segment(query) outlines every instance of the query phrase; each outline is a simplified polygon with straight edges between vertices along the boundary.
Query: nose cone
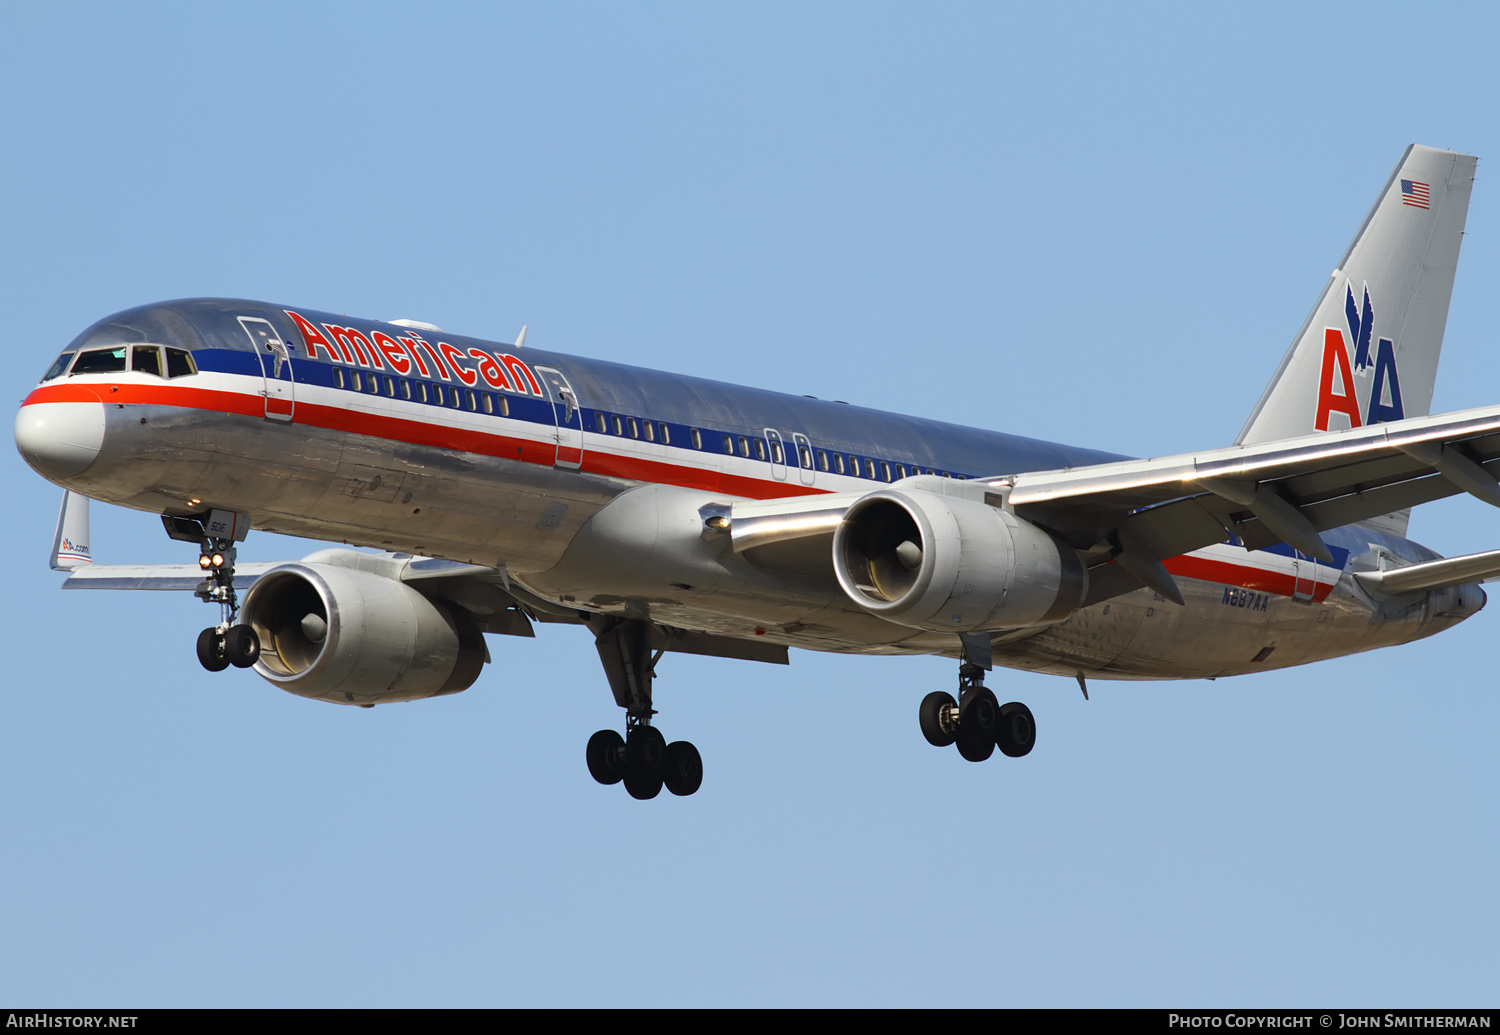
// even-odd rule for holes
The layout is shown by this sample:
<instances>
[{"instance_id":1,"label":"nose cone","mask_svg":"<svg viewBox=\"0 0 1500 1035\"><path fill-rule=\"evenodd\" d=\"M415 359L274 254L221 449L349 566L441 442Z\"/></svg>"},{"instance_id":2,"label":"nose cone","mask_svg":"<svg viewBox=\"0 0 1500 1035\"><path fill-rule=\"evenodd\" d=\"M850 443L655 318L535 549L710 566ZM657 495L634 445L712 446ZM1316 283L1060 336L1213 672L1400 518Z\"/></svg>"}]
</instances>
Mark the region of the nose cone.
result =
<instances>
[{"instance_id":1,"label":"nose cone","mask_svg":"<svg viewBox=\"0 0 1500 1035\"><path fill-rule=\"evenodd\" d=\"M105 428L105 409L101 402L47 402L24 405L18 413L14 432L18 451L31 467L50 480L57 481L73 477L81 473L93 463L103 443Z\"/></svg>"}]
</instances>

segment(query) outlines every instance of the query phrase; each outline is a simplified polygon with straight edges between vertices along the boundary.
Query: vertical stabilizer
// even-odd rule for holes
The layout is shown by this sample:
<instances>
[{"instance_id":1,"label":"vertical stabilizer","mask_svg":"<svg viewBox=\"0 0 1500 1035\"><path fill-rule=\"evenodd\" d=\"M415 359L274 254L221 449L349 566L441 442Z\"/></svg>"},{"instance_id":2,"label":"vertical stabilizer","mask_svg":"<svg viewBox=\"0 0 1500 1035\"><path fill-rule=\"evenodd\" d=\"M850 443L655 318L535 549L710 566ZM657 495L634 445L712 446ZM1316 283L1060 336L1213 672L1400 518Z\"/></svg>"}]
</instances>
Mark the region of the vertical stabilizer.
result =
<instances>
[{"instance_id":1,"label":"vertical stabilizer","mask_svg":"<svg viewBox=\"0 0 1500 1035\"><path fill-rule=\"evenodd\" d=\"M1476 164L1475 157L1413 145L1403 155L1237 439L1237 444L1254 444L1329 430L1338 430L1428 414Z\"/></svg>"},{"instance_id":2,"label":"vertical stabilizer","mask_svg":"<svg viewBox=\"0 0 1500 1035\"><path fill-rule=\"evenodd\" d=\"M89 541L89 498L70 491L65 491L58 518L50 563L53 570L70 571L91 564Z\"/></svg>"}]
</instances>

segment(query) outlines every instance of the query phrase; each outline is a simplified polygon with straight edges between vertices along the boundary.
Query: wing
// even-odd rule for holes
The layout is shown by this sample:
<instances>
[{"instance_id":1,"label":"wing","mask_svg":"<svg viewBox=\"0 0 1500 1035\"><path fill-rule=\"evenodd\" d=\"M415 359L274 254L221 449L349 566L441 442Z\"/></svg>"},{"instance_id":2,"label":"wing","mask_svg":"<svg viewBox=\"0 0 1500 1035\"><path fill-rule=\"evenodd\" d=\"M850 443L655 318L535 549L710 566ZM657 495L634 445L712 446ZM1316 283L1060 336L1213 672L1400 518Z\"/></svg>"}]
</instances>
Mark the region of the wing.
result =
<instances>
[{"instance_id":1,"label":"wing","mask_svg":"<svg viewBox=\"0 0 1500 1035\"><path fill-rule=\"evenodd\" d=\"M1500 485L1491 471L1500 456L1500 407L1490 407L1260 444L1066 470L1017 474L975 482L1003 495L1018 515L1050 530L1081 552L1090 566L1090 603L1145 584L1175 599L1178 594L1161 561L1234 537L1248 550L1284 542L1309 555L1332 561L1318 533L1463 492L1500 507Z\"/></svg>"},{"instance_id":2,"label":"wing","mask_svg":"<svg viewBox=\"0 0 1500 1035\"><path fill-rule=\"evenodd\" d=\"M1318 533L1463 492L1500 507L1500 485L1492 471L1500 461L1500 407L1492 407L1167 457L960 481L925 476L903 480L895 487L921 489L1013 508L1017 515L1047 530L1079 552L1089 570L1088 605L1146 585L1179 602L1180 594L1163 561L1231 538L1249 550L1284 542L1308 555L1333 562ZM761 567L832 576L831 540L845 512L864 493L840 493L821 496L738 502L727 508L726 522L735 552ZM1427 577L1475 582L1495 573L1493 563L1477 562Z\"/></svg>"},{"instance_id":3,"label":"wing","mask_svg":"<svg viewBox=\"0 0 1500 1035\"><path fill-rule=\"evenodd\" d=\"M300 563L354 569L410 585L424 596L446 603L488 634L534 637L533 622L588 625L601 641L608 641L613 627L530 593L500 569L436 558L332 548L310 554ZM205 591L209 585L202 570L197 564L137 565L97 564L90 560L88 498L68 491L64 496L53 545L52 567L69 573L63 589ZM786 646L743 641L653 623L645 634L650 650L787 664ZM235 565L234 588L243 593L268 572L289 567L287 562L248 562Z\"/></svg>"}]
</instances>

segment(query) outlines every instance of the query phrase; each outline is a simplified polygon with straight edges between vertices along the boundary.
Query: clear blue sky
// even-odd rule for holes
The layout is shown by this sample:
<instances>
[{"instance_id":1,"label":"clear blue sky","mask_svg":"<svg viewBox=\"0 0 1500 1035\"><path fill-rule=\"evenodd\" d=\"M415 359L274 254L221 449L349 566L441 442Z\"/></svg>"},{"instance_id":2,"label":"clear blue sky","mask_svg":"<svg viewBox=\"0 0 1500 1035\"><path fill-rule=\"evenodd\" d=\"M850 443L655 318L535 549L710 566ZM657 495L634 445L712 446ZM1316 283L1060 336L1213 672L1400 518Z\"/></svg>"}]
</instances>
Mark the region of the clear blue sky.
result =
<instances>
[{"instance_id":1,"label":"clear blue sky","mask_svg":"<svg viewBox=\"0 0 1500 1035\"><path fill-rule=\"evenodd\" d=\"M509 340L527 322L530 344L1148 456L1229 443L1406 144L1500 155L1495 9L1488 5L1224 5L750 4L8 4L0 15L8 56L0 72L7 382L17 403L63 344L94 319L135 303L193 295L241 295ZM357 711L301 701L242 671L210 678L193 659L193 635L214 616L191 597L61 592L45 561L59 495L7 449L0 754L0 1002L33 1005L1494 1005L1500 971L1494 606L1439 638L1371 655L1219 682L1104 684L1000 672L992 685L1035 710L1040 741L1030 758L974 766L924 744L915 717L921 695L954 683L952 662L795 656L789 670L675 655L662 662L657 697L666 733L698 743L708 772L697 797L638 803L590 781L582 760L587 736L620 720L583 631L544 627L535 641L490 639L495 662L471 691L438 701ZM1481 160L1434 402L1436 411L1497 402L1492 301L1500 275L1500 178ZM94 553L105 561L189 561L151 515L95 507ZM1446 554L1500 547L1500 515L1464 498L1420 510L1412 535ZM255 533L250 559L301 557L314 544Z\"/></svg>"}]
</instances>

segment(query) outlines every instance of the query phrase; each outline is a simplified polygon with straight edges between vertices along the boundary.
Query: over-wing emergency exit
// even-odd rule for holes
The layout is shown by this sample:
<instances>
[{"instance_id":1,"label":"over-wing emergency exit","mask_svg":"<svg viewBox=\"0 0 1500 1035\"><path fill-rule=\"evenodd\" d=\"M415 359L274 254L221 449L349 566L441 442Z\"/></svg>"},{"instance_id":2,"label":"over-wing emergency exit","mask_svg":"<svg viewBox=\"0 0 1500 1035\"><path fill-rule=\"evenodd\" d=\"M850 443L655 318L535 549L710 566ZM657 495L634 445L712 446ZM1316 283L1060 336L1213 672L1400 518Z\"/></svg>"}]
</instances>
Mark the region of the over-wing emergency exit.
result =
<instances>
[{"instance_id":1,"label":"over-wing emergency exit","mask_svg":"<svg viewBox=\"0 0 1500 1035\"><path fill-rule=\"evenodd\" d=\"M842 653L943 655L958 661L957 686L921 697L918 724L927 741L975 761L1032 751L1036 720L1024 703L1001 703L985 682L996 664L1085 680L1212 678L1300 664L1431 636L1482 608L1481 581L1500 573L1500 551L1447 559L1405 537L1411 507L1463 491L1500 507L1500 406L1433 416L1429 411L1476 159L1414 145L1403 155L1233 445L1146 460L465 337L412 321L383 322L239 299L191 299L144 306L101 319L62 351L16 415L16 446L34 470L66 489L52 556L70 588L187 589L218 609L196 642L205 669L245 668L300 697L365 706L458 693L474 684L490 656L484 634L532 637L537 623L586 626L625 724L587 740L589 772L639 798L696 792L704 767L691 742L665 740L651 698L661 656L686 652L785 665L790 647ZM88 548L87 499L159 513L168 535L197 551L191 563L136 567L94 563ZM280 564L236 565L236 546L253 528L351 544Z\"/></svg>"}]
</instances>

